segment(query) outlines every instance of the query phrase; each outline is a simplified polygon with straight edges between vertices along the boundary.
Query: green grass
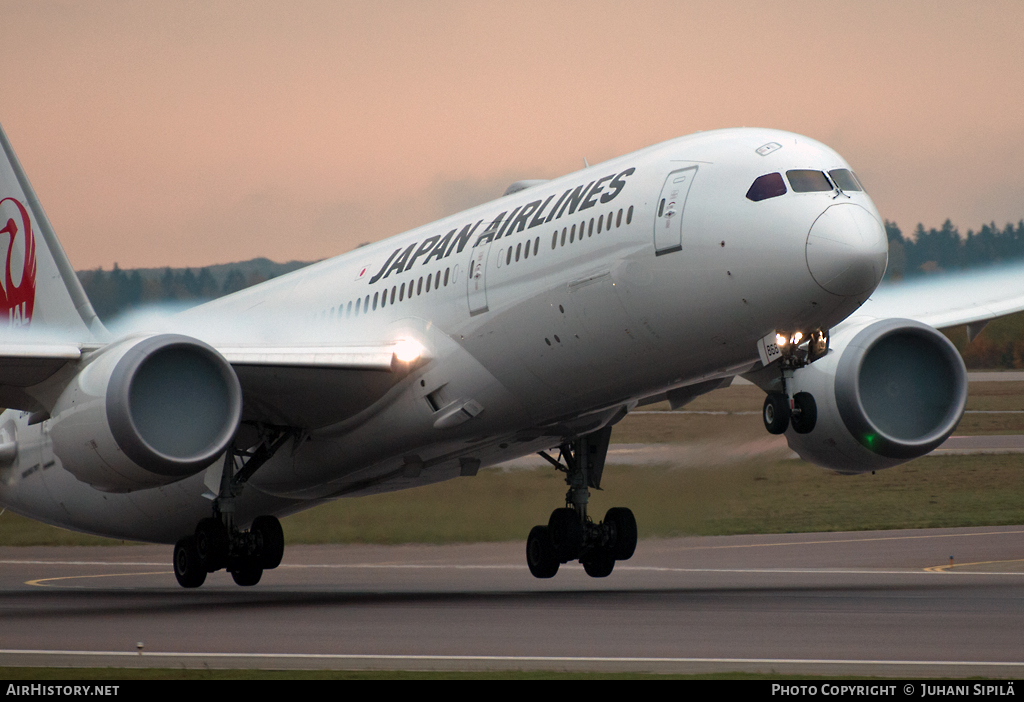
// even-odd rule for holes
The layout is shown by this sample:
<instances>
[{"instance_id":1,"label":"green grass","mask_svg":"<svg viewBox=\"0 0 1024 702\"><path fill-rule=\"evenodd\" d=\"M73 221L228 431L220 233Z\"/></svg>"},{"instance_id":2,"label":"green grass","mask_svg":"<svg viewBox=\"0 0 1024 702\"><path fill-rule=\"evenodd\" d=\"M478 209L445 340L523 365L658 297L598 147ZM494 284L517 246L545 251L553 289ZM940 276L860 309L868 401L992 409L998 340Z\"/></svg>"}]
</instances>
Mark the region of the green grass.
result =
<instances>
[{"instance_id":1,"label":"green grass","mask_svg":"<svg viewBox=\"0 0 1024 702\"><path fill-rule=\"evenodd\" d=\"M104 546L130 544L136 543L83 534L48 525L6 510L0 516L0 546Z\"/></svg>"},{"instance_id":2,"label":"green grass","mask_svg":"<svg viewBox=\"0 0 1024 702\"><path fill-rule=\"evenodd\" d=\"M699 535L827 531L1024 524L1024 455L974 455L925 458L872 475L840 476L796 460L752 461L710 468L634 467L608 466L601 490L593 492L590 510L597 520L612 506L627 505L636 513L641 538ZM338 500L283 519L287 543L440 543L520 540L534 525L545 522L552 508L559 505L566 489L560 473L547 469L509 471L486 469L476 476L394 493ZM73 534L6 513L0 519L0 545L123 543Z\"/></svg>"},{"instance_id":3,"label":"green grass","mask_svg":"<svg viewBox=\"0 0 1024 702\"><path fill-rule=\"evenodd\" d=\"M610 506L629 505L637 517L641 538L703 535L799 532L1024 524L1024 455L990 456L946 456L923 459L872 475L840 476L796 460L756 461L705 469L637 466L606 468L602 490L591 496L591 514L598 520ZM483 471L475 480L458 480L403 492L334 502L285 519L284 526L289 543L408 542L444 543L521 539L533 525L543 522L565 492L560 476L544 469L506 473L496 470Z\"/></svg>"}]
</instances>

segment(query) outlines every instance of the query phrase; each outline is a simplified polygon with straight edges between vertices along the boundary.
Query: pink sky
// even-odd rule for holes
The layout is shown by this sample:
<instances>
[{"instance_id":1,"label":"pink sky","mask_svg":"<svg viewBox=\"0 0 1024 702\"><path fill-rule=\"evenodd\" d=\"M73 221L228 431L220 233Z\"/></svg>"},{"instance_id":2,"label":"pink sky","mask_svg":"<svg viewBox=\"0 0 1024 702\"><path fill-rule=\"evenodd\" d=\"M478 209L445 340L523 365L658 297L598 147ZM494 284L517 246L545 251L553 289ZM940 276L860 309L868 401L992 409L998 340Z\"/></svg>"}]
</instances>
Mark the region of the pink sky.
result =
<instances>
[{"instance_id":1,"label":"pink sky","mask_svg":"<svg viewBox=\"0 0 1024 702\"><path fill-rule=\"evenodd\" d=\"M850 160L884 215L909 232L919 222L936 227L948 216L963 230L1024 217L1024 2L536 2L368 2L310 1L136 2L0 0L0 117L75 267L199 266L264 256L280 261L328 258L499 195L512 179L553 177L669 138L720 127L765 126L800 132L829 144Z\"/></svg>"}]
</instances>

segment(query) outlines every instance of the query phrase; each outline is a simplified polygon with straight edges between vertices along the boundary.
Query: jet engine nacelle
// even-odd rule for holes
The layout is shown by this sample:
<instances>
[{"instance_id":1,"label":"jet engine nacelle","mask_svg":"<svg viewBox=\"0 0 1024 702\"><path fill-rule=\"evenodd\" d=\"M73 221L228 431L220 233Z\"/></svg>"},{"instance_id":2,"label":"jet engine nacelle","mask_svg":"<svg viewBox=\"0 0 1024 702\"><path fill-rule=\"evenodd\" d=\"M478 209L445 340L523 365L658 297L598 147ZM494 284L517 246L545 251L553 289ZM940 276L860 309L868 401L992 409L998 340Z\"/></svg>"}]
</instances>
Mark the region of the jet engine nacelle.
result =
<instances>
[{"instance_id":1,"label":"jet engine nacelle","mask_svg":"<svg viewBox=\"0 0 1024 702\"><path fill-rule=\"evenodd\" d=\"M238 427L241 414L241 388L233 369L217 351L199 340L181 335L168 334L130 338L106 347L82 369L60 395L47 424L54 451L67 471L98 489L110 492L126 492L168 484L198 473L216 460L227 448Z\"/></svg>"},{"instance_id":2,"label":"jet engine nacelle","mask_svg":"<svg viewBox=\"0 0 1024 702\"><path fill-rule=\"evenodd\" d=\"M809 392L817 404L817 421L811 433L799 434L791 427L785 432L790 447L806 460L841 473L860 473L894 466L932 451L948 438L962 418L968 393L966 368L957 350L947 338L930 326L906 319L887 319L845 331L833 337L828 355L796 371L793 380L794 392Z\"/></svg>"}]
</instances>

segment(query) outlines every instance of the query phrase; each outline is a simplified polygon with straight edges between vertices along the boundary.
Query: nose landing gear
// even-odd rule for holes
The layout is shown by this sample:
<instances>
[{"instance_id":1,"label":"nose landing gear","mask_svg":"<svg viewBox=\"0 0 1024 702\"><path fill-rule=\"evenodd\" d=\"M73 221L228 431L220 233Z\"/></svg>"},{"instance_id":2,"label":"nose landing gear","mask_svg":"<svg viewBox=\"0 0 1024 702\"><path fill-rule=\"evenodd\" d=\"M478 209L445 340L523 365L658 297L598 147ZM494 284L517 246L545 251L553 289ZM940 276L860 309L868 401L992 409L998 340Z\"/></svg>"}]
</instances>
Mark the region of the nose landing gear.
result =
<instances>
[{"instance_id":1,"label":"nose landing gear","mask_svg":"<svg viewBox=\"0 0 1024 702\"><path fill-rule=\"evenodd\" d=\"M526 556L530 571L536 578L552 578L557 572L561 564L578 559L590 577L607 577L613 570L616 560L628 560L636 550L637 528L635 518L629 509L621 507L610 508L601 523L595 525L586 513L591 488L599 489L611 431L611 426L561 445L559 459L565 459L565 464L543 452L539 454L565 474L568 487L566 506L553 511L546 526L534 526L527 540Z\"/></svg>"},{"instance_id":2,"label":"nose landing gear","mask_svg":"<svg viewBox=\"0 0 1024 702\"><path fill-rule=\"evenodd\" d=\"M803 346L799 346L802 335L798 333L787 341L785 335L773 333L760 342L762 362L766 367L777 359L781 373L781 384L782 392L768 392L764 402L762 416L767 432L777 435L782 434L791 426L796 433L803 434L809 433L815 428L817 417L817 407L813 396L806 392L793 392L793 380L795 371L815 361L828 353L830 340L828 332L819 329L810 334ZM771 345L770 354L766 345L773 336L778 342Z\"/></svg>"},{"instance_id":3,"label":"nose landing gear","mask_svg":"<svg viewBox=\"0 0 1024 702\"><path fill-rule=\"evenodd\" d=\"M763 418L766 430L772 434L783 434L791 424L795 432L802 434L808 433L815 427L817 416L817 410L816 403L812 395L806 392L798 392L793 395L792 403L784 393L770 393L766 396L763 408Z\"/></svg>"}]
</instances>

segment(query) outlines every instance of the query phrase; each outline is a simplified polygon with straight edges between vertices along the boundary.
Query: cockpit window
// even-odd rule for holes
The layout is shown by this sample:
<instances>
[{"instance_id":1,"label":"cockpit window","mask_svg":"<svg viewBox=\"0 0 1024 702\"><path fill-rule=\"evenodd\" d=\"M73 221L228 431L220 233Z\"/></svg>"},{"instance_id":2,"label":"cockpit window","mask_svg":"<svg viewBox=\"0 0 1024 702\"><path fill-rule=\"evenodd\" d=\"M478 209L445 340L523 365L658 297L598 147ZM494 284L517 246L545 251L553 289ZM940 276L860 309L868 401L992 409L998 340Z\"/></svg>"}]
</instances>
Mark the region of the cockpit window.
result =
<instances>
[{"instance_id":1,"label":"cockpit window","mask_svg":"<svg viewBox=\"0 0 1024 702\"><path fill-rule=\"evenodd\" d=\"M863 188L853 173L847 169L836 169L829 171L829 174L837 186L843 191L858 192L863 191Z\"/></svg>"},{"instance_id":2,"label":"cockpit window","mask_svg":"<svg viewBox=\"0 0 1024 702\"><path fill-rule=\"evenodd\" d=\"M786 194L787 190L785 183L780 173L772 173L756 178L745 196L752 201L757 202Z\"/></svg>"},{"instance_id":3,"label":"cockpit window","mask_svg":"<svg viewBox=\"0 0 1024 702\"><path fill-rule=\"evenodd\" d=\"M789 170L786 174L792 188L794 192L811 192L830 191L834 189L832 185L823 172L812 170Z\"/></svg>"}]
</instances>

